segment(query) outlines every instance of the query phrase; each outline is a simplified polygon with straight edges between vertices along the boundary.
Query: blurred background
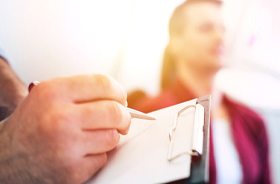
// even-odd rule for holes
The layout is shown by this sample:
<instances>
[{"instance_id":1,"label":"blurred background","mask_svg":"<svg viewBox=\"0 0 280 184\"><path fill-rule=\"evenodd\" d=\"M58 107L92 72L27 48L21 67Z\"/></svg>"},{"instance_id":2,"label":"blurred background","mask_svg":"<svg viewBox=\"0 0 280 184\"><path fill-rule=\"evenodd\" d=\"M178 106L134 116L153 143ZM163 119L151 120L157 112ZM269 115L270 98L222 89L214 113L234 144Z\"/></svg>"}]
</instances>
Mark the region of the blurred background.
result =
<instances>
[{"instance_id":1,"label":"blurred background","mask_svg":"<svg viewBox=\"0 0 280 184\"><path fill-rule=\"evenodd\" d=\"M78 74L104 73L112 76L120 82L129 91L138 88L144 89L148 94L155 95L159 90L160 67L162 59L162 55L168 39L168 20L173 10L182 0L90 0L0 0L0 46L6 53L13 67L26 84L34 80L43 80L54 77ZM266 121L270 137L272 154L271 158L275 183L280 183L280 144L278 143L280 126L280 41L280 2L276 0L224 0L224 17L226 25L226 50L224 58L227 66L217 75L216 86L232 97L250 106L262 114Z\"/></svg>"}]
</instances>

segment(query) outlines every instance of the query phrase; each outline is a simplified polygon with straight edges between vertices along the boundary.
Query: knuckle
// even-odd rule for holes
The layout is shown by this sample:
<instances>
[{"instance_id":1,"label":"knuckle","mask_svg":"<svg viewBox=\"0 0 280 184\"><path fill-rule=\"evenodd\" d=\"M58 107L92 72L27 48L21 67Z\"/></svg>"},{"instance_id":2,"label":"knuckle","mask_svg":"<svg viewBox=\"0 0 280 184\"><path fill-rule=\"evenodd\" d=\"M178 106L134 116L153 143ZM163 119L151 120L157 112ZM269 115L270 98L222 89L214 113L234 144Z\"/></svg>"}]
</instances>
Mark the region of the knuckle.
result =
<instances>
[{"instance_id":1,"label":"knuckle","mask_svg":"<svg viewBox=\"0 0 280 184\"><path fill-rule=\"evenodd\" d=\"M95 83L94 81L94 85L101 89L102 90L108 95L111 97L109 98L117 99L120 103L125 104L126 104L127 98L127 93L125 89L115 80L112 77L104 75L98 74L100 75L95 75L93 76Z\"/></svg>"},{"instance_id":2,"label":"knuckle","mask_svg":"<svg viewBox=\"0 0 280 184\"><path fill-rule=\"evenodd\" d=\"M110 78L108 76L99 74L98 75L94 75L93 77L95 82L96 82L96 85L104 90L111 90L112 88L112 82Z\"/></svg>"}]
</instances>

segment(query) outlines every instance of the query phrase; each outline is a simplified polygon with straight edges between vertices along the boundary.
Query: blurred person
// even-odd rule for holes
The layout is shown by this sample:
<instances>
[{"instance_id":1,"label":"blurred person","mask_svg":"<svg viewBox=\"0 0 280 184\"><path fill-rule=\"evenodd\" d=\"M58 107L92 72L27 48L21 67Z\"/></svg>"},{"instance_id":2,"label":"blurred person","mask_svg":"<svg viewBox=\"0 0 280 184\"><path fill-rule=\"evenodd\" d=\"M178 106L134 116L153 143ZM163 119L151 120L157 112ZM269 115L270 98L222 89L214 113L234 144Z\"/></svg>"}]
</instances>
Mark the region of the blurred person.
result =
<instances>
[{"instance_id":1,"label":"blurred person","mask_svg":"<svg viewBox=\"0 0 280 184\"><path fill-rule=\"evenodd\" d=\"M146 94L146 92L141 89L134 89L134 90L128 93L127 100L130 103L128 104L131 108L135 108L134 107L135 104L137 108L137 104L142 102L145 99L150 97Z\"/></svg>"},{"instance_id":2,"label":"blurred person","mask_svg":"<svg viewBox=\"0 0 280 184\"><path fill-rule=\"evenodd\" d=\"M214 78L216 74L223 65L221 58L223 51L224 27L222 19L221 8L222 2L217 0L190 0L183 3L175 9L171 18L169 28L170 38L164 54L161 81L161 92L158 96L144 99L136 104L132 104L133 108L146 112L150 112L159 109L180 103L203 95L213 94L212 118L210 140L210 160L209 169L210 183L271 183L270 172L268 139L264 123L260 116L244 105L231 99L227 96L219 93L214 87Z\"/></svg>"},{"instance_id":3,"label":"blurred person","mask_svg":"<svg viewBox=\"0 0 280 184\"><path fill-rule=\"evenodd\" d=\"M101 167L105 165L107 158L107 152L115 148L119 140L120 134L126 134L129 126L131 117L125 107L127 103L125 91L113 80L105 76L100 75L84 76L76 76L64 78L60 78L44 81L33 88L29 95L23 83L17 76L8 63L4 56L0 52L0 103L1 119L7 118L0 123L0 184L33 184L54 183L61 184L65 183L70 184L84 183L94 175Z\"/></svg>"}]
</instances>

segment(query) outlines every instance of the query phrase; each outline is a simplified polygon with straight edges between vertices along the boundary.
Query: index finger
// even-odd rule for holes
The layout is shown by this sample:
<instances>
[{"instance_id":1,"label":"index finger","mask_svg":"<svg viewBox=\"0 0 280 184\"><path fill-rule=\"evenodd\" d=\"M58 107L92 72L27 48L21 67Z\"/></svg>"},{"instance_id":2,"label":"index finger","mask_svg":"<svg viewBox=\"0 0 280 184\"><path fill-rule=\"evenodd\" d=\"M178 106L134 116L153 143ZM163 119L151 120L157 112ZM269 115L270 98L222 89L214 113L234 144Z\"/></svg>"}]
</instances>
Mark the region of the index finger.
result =
<instances>
[{"instance_id":1,"label":"index finger","mask_svg":"<svg viewBox=\"0 0 280 184\"><path fill-rule=\"evenodd\" d=\"M58 78L51 81L51 88L55 89L60 95L59 96L65 100L69 100L76 103L84 103L92 101L101 100L114 100L124 105L126 105L127 98L127 94L120 84L110 77L103 75L81 75L79 76L70 77L64 78ZM42 85L43 83L39 84Z\"/></svg>"}]
</instances>

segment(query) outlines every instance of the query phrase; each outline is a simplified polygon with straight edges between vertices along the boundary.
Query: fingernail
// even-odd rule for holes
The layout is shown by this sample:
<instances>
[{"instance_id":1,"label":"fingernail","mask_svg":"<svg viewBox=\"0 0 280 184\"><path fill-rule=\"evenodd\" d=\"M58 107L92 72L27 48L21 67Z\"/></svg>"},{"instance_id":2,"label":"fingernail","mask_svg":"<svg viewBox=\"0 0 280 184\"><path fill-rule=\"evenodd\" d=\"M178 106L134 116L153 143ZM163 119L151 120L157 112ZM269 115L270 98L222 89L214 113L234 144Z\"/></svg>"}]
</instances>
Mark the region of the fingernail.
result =
<instances>
[{"instance_id":1,"label":"fingernail","mask_svg":"<svg viewBox=\"0 0 280 184\"><path fill-rule=\"evenodd\" d=\"M29 93L32 89L34 87L40 83L39 81L34 81L30 83L28 87L28 88Z\"/></svg>"}]
</instances>

